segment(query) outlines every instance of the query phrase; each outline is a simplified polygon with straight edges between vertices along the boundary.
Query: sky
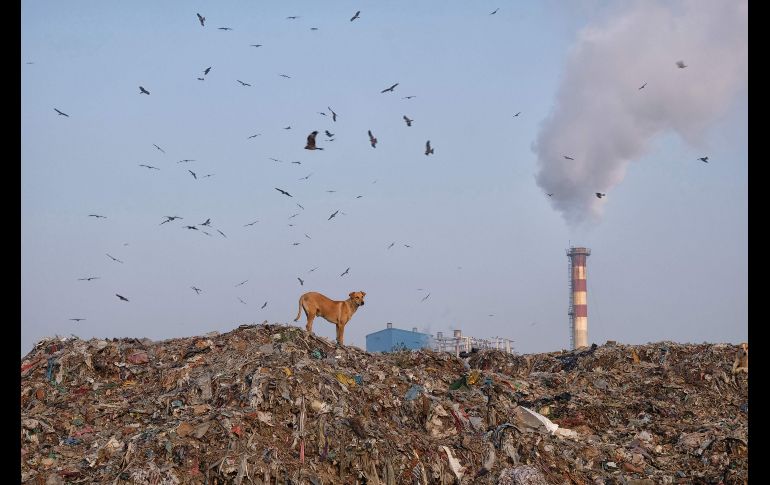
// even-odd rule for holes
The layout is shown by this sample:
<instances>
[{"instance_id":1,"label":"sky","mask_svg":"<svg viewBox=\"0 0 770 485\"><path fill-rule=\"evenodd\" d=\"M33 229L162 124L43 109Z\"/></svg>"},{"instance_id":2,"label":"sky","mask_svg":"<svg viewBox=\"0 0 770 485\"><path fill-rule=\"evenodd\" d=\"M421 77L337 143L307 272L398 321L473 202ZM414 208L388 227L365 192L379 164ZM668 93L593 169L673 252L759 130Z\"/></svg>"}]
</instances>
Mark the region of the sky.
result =
<instances>
[{"instance_id":1,"label":"sky","mask_svg":"<svg viewBox=\"0 0 770 485\"><path fill-rule=\"evenodd\" d=\"M263 321L304 327L305 315L295 324L300 294L313 290L340 301L353 291L366 291L365 303L346 326L344 343L365 348L365 335L392 326L434 334L458 329L477 338L509 337L517 353L547 352L570 348L568 247L590 247L587 269L589 342L739 342L748 340L748 110L747 2L696 1L470 2L407 1L131 2L41 0L21 3L21 356L47 337L167 339L221 332ZM317 318L313 332L333 340L334 325ZM312 130L319 150L304 149ZM428 139L435 152L424 155Z\"/></svg>"}]
</instances>

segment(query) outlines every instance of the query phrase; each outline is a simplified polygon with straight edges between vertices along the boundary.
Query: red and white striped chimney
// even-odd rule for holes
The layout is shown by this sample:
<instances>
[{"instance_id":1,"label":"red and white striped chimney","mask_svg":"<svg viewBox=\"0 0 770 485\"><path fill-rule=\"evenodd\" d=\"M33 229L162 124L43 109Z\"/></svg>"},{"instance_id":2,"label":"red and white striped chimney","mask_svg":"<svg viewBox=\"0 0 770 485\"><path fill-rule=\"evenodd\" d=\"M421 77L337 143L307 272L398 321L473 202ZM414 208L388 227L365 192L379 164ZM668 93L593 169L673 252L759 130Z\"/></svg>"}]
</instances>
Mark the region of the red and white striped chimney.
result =
<instances>
[{"instance_id":1,"label":"red and white striped chimney","mask_svg":"<svg viewBox=\"0 0 770 485\"><path fill-rule=\"evenodd\" d=\"M582 247L572 247L566 252L569 258L570 278L570 307L569 311L571 336L571 348L574 349L588 346L588 341L587 296L586 273L586 262L587 258L591 253L590 249Z\"/></svg>"}]
</instances>

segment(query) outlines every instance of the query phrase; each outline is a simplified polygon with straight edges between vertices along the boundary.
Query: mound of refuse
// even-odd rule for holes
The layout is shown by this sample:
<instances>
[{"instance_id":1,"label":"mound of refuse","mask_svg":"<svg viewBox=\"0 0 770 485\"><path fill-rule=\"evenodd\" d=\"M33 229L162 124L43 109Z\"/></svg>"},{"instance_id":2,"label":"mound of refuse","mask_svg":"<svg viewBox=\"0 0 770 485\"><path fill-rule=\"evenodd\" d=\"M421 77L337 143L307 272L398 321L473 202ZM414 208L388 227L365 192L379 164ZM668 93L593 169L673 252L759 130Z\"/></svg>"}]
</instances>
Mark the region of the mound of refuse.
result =
<instances>
[{"instance_id":1,"label":"mound of refuse","mask_svg":"<svg viewBox=\"0 0 770 485\"><path fill-rule=\"evenodd\" d=\"M429 350L369 353L352 346L339 347L296 326L247 324L227 333L166 340L53 338L41 341L21 362L21 482L40 484L90 483L193 484L637 484L744 484L748 482L748 372L732 372L738 346L729 344L683 344L664 342L641 345L608 344L575 350L521 356L487 349L461 356Z\"/></svg>"}]
</instances>

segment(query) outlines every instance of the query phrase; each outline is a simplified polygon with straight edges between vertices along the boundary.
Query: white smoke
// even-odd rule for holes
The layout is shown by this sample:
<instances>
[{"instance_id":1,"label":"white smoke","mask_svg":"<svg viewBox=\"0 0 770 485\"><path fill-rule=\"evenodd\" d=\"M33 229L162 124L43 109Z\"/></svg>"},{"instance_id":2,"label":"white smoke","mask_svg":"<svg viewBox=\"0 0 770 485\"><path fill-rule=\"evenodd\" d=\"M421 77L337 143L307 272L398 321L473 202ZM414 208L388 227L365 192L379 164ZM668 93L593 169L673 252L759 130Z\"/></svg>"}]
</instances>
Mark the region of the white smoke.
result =
<instances>
[{"instance_id":1,"label":"white smoke","mask_svg":"<svg viewBox=\"0 0 770 485\"><path fill-rule=\"evenodd\" d=\"M576 44L570 52L554 109L543 124L533 149L537 154L540 171L536 177L538 185L551 195L552 203L571 226L599 222L606 199L597 199L595 192L608 193L623 180L628 163L644 155L655 135L672 130L690 144L699 145L706 128L724 114L736 94L747 87L748 61L748 1L718 0L692 0L672 4L646 0L628 5L623 12L615 14L601 25L590 26L580 31ZM681 59L687 68L678 68L675 63Z\"/></svg>"}]
</instances>

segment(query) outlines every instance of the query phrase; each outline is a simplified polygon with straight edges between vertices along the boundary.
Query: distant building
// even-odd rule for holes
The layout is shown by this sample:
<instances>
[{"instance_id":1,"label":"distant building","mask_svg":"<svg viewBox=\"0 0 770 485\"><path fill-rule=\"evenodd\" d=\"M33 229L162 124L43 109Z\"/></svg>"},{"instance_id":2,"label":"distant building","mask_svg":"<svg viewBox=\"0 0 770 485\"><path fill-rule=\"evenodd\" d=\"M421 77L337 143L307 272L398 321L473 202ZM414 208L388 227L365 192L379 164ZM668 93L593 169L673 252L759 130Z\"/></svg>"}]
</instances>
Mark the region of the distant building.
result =
<instances>
[{"instance_id":1,"label":"distant building","mask_svg":"<svg viewBox=\"0 0 770 485\"><path fill-rule=\"evenodd\" d=\"M387 328L370 334L366 335L366 352L391 352L405 349L414 350L424 348L429 348L431 345L431 335L418 332L416 327L411 331L404 330L392 327L392 323L387 323Z\"/></svg>"}]
</instances>

